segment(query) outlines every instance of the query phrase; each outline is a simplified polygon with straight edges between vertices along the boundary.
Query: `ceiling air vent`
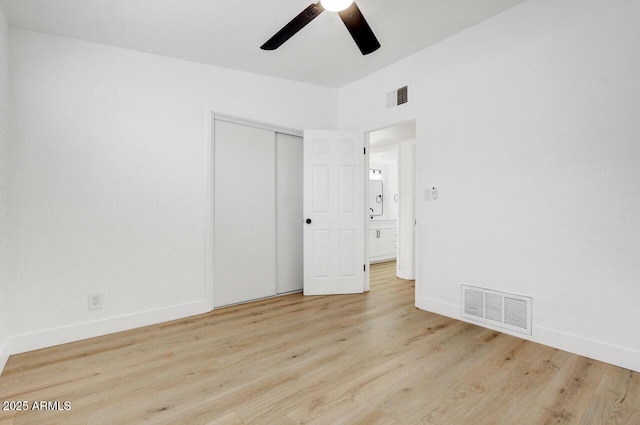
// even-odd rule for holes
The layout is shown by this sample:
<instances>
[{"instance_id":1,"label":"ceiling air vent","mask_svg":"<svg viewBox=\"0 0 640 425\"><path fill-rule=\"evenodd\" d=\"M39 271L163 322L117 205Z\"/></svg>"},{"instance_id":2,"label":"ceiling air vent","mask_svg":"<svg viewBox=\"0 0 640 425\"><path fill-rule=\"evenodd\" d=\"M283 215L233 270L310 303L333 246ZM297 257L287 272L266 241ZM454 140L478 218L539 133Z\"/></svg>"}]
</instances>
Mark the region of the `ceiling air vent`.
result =
<instances>
[{"instance_id":1,"label":"ceiling air vent","mask_svg":"<svg viewBox=\"0 0 640 425\"><path fill-rule=\"evenodd\" d=\"M405 86L391 92L387 93L387 109L399 106L408 103L408 86Z\"/></svg>"},{"instance_id":2,"label":"ceiling air vent","mask_svg":"<svg viewBox=\"0 0 640 425\"><path fill-rule=\"evenodd\" d=\"M465 318L475 320L496 327L531 335L531 309L532 299L529 297L481 288L462 284L462 309L461 316Z\"/></svg>"}]
</instances>

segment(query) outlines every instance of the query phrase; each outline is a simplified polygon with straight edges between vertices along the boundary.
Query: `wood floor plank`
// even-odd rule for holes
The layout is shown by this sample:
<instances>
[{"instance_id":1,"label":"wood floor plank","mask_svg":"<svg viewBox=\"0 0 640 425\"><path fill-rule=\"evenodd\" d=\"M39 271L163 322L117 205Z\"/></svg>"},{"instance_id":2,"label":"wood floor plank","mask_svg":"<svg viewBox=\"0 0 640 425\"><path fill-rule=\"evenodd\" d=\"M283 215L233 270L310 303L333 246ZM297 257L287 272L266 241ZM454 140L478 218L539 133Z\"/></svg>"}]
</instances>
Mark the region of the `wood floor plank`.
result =
<instances>
[{"instance_id":1,"label":"wood floor plank","mask_svg":"<svg viewBox=\"0 0 640 425\"><path fill-rule=\"evenodd\" d=\"M325 423L332 423L365 402L371 393L377 393L399 380L405 379L413 373L411 365L425 357L425 353L423 347L417 347L410 350L377 355L364 361L354 356L355 363L348 366L327 377L327 382L321 387L317 386L314 392L310 393L302 403L300 403L289 412L288 416L297 423L311 423L321 421ZM327 384L331 386L327 392Z\"/></svg>"},{"instance_id":2,"label":"wood floor plank","mask_svg":"<svg viewBox=\"0 0 640 425\"><path fill-rule=\"evenodd\" d=\"M636 409L640 409L640 374L618 367L611 365L607 365L606 369L601 382L597 390L597 395L615 402L616 403Z\"/></svg>"},{"instance_id":3,"label":"wood floor plank","mask_svg":"<svg viewBox=\"0 0 640 425\"><path fill-rule=\"evenodd\" d=\"M450 344L447 351L435 346L424 363L428 365L412 374L409 378L389 387L372 397L370 401L386 412L400 423L411 423L423 417L440 403L445 394L459 384L459 376L457 372L458 367L469 364L473 364L473 358L477 356L480 346L467 344L463 342L465 338L461 337L457 346Z\"/></svg>"},{"instance_id":4,"label":"wood floor plank","mask_svg":"<svg viewBox=\"0 0 640 425\"><path fill-rule=\"evenodd\" d=\"M606 364L582 357L570 356L566 363L559 369L549 384L538 398L535 406L530 409L518 425L579 425L583 415L590 403L602 378Z\"/></svg>"},{"instance_id":5,"label":"wood floor plank","mask_svg":"<svg viewBox=\"0 0 640 425\"><path fill-rule=\"evenodd\" d=\"M583 417L579 425L636 425L640 424L640 410L632 408L611 399L604 398L596 395L592 400Z\"/></svg>"},{"instance_id":6,"label":"wood floor plank","mask_svg":"<svg viewBox=\"0 0 640 425\"><path fill-rule=\"evenodd\" d=\"M211 422L210 422L206 425L244 425L244 423L240 420L236 414L232 412L233 413L231 413Z\"/></svg>"},{"instance_id":7,"label":"wood floor plank","mask_svg":"<svg viewBox=\"0 0 640 425\"><path fill-rule=\"evenodd\" d=\"M491 400L490 391L506 379L520 362L514 360L529 352L532 345L516 338L501 335L491 340L491 346L487 343L477 346L456 369L455 383L445 388L438 394L434 395L428 408L417 411L415 417L419 417L420 424L448 424L473 423L477 420L472 416L467 418L468 413ZM495 355L502 352L500 356Z\"/></svg>"},{"instance_id":8,"label":"wood floor plank","mask_svg":"<svg viewBox=\"0 0 640 425\"><path fill-rule=\"evenodd\" d=\"M334 419L332 417L332 424L339 425L393 425L398 423L382 411L367 403L365 403L358 406L353 410L347 412ZM320 425L328 423L325 418L320 418L307 424L311 425Z\"/></svg>"},{"instance_id":9,"label":"wood floor plank","mask_svg":"<svg viewBox=\"0 0 640 425\"><path fill-rule=\"evenodd\" d=\"M0 425L14 425L15 421L15 414L7 412L0 412Z\"/></svg>"},{"instance_id":10,"label":"wood floor plank","mask_svg":"<svg viewBox=\"0 0 640 425\"><path fill-rule=\"evenodd\" d=\"M640 374L601 363L461 321L414 308L415 284L395 277L395 262L375 264L371 268L371 291L367 294L305 297L299 293L220 309L210 313L18 355L10 358L0 379L0 400L70 401L71 410L0 411L0 425L63 425L148 424L231 425L358 424L403 425L426 424L459 425L474 424L542 425L547 424L604 425L640 425Z\"/></svg>"},{"instance_id":11,"label":"wood floor plank","mask_svg":"<svg viewBox=\"0 0 640 425\"><path fill-rule=\"evenodd\" d=\"M521 362L498 384L489 390L480 403L465 416L465 423L505 425L517 424L523 417L527 416L530 409L535 405L535 401L566 360L568 354L551 348L535 344L534 350L529 352L529 356L524 355Z\"/></svg>"}]
</instances>

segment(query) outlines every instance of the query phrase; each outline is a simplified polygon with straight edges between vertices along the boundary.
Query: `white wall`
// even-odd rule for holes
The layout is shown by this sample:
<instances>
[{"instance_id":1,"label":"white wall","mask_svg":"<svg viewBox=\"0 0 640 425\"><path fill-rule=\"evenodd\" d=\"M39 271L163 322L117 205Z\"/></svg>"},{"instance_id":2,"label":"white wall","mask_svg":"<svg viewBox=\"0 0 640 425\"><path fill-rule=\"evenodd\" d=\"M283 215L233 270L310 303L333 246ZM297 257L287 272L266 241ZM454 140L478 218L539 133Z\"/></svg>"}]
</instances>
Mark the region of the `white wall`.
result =
<instances>
[{"instance_id":1,"label":"white wall","mask_svg":"<svg viewBox=\"0 0 640 425\"><path fill-rule=\"evenodd\" d=\"M8 83L8 29L2 8L0 8L0 371L2 370L7 359L4 349L9 337L8 314L9 303L7 293L9 278L8 274L9 238L9 158L8 132L9 120L8 100L9 96Z\"/></svg>"},{"instance_id":2,"label":"white wall","mask_svg":"<svg viewBox=\"0 0 640 425\"><path fill-rule=\"evenodd\" d=\"M11 264L11 353L207 311L210 288L207 275L207 235L210 217L208 167L210 161L208 123L210 110L291 128L335 128L337 124L337 90L234 71L26 31L10 29L10 43L12 128L11 133L11 211L13 232ZM87 310L87 293L102 292L105 308L94 311Z\"/></svg>"},{"instance_id":3,"label":"white wall","mask_svg":"<svg viewBox=\"0 0 640 425\"><path fill-rule=\"evenodd\" d=\"M419 280L416 303L419 307L458 318L462 282L533 297L533 340L640 371L640 334L636 328L640 317L640 203L640 77L640 2L625 0L537 0L524 3L447 40L340 90L340 124L342 128L374 129L418 117L419 192L431 185L439 188L439 200L419 203ZM386 92L408 83L410 104L391 110L385 109Z\"/></svg>"}]
</instances>

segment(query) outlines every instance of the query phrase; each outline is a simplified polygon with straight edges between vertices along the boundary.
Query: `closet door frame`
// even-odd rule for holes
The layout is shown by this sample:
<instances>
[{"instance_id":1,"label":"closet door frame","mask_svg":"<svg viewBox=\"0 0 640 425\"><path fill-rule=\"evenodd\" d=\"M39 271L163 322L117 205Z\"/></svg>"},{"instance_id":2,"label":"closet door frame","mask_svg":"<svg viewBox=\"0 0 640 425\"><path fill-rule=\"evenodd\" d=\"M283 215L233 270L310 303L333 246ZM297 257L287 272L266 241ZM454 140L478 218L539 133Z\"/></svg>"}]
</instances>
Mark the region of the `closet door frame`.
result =
<instances>
[{"instance_id":1,"label":"closet door frame","mask_svg":"<svg viewBox=\"0 0 640 425\"><path fill-rule=\"evenodd\" d=\"M215 286L215 265L214 261L215 239L215 202L216 196L215 192L216 188L214 164L215 164L215 125L216 121L220 121L274 132L274 150L276 147L277 133L299 137L302 145L302 131L261 122L253 121L229 115L218 113L211 109L207 109L207 146L208 168L207 172L208 180L208 196L209 218L207 223L206 240L206 271L207 291L206 295L210 310L213 310L216 304L214 292ZM278 259L277 254L277 246L276 242L278 238L277 215L274 224L276 227L276 236L274 240L274 250L276 250L276 279L275 296L278 292L277 281L278 277L277 272ZM299 228L302 229L302 223Z\"/></svg>"}]
</instances>

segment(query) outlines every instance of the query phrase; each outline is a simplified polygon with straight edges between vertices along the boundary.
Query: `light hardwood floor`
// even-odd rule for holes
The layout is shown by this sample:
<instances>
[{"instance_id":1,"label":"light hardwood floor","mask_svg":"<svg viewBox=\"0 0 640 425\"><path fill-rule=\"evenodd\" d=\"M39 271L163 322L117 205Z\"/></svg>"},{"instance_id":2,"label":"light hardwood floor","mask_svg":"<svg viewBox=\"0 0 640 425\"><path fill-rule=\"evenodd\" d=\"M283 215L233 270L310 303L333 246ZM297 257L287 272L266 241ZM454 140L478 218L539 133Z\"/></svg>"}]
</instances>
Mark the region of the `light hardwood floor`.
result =
<instances>
[{"instance_id":1,"label":"light hardwood floor","mask_svg":"<svg viewBox=\"0 0 640 425\"><path fill-rule=\"evenodd\" d=\"M276 425L299 424L474 424L536 425L555 424L598 425L640 425L640 374L413 308L414 284L394 277L395 263L385 263L372 266L371 292L363 295L307 297L297 294L217 310L212 313L10 357L0 381L0 401L49 401L70 402L70 411L0 412L0 425L39 424L176 424L237 425L260 424Z\"/></svg>"}]
</instances>

